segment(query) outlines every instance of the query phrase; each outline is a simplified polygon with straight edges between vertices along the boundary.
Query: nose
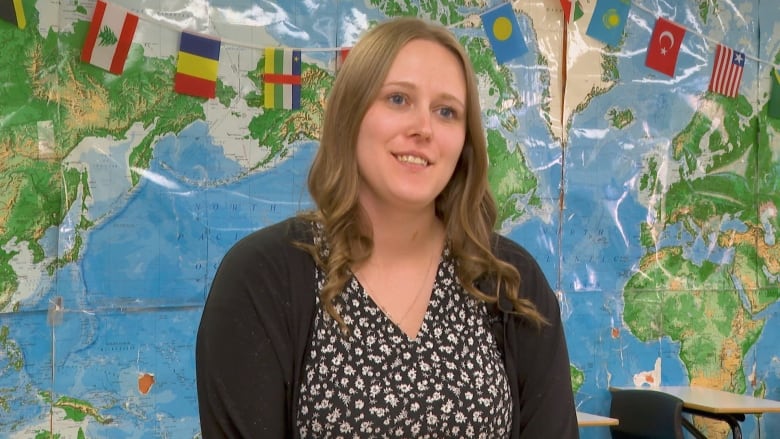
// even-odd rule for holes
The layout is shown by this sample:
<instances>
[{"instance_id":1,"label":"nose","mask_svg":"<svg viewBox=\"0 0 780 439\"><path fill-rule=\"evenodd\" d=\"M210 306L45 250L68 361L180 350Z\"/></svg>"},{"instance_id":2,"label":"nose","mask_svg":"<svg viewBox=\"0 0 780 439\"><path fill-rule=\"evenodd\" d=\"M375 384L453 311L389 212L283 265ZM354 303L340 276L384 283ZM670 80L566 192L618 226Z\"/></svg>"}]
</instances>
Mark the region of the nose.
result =
<instances>
[{"instance_id":1,"label":"nose","mask_svg":"<svg viewBox=\"0 0 780 439\"><path fill-rule=\"evenodd\" d=\"M432 136L432 119L430 111L426 108L421 108L414 112L412 123L412 135L420 138L424 140L430 140Z\"/></svg>"}]
</instances>

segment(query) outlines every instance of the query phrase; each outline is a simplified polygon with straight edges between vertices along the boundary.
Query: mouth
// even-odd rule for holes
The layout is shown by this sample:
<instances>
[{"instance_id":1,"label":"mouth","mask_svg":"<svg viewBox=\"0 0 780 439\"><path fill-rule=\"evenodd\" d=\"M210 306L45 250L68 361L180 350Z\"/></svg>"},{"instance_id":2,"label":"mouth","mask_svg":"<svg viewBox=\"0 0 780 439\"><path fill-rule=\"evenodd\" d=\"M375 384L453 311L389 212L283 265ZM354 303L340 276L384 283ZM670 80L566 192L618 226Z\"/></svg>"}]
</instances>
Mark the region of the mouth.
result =
<instances>
[{"instance_id":1,"label":"mouth","mask_svg":"<svg viewBox=\"0 0 780 439\"><path fill-rule=\"evenodd\" d=\"M401 154L399 155L394 155L397 160L403 163L407 163L422 166L428 166L429 162L424 158L419 156L407 154Z\"/></svg>"}]
</instances>

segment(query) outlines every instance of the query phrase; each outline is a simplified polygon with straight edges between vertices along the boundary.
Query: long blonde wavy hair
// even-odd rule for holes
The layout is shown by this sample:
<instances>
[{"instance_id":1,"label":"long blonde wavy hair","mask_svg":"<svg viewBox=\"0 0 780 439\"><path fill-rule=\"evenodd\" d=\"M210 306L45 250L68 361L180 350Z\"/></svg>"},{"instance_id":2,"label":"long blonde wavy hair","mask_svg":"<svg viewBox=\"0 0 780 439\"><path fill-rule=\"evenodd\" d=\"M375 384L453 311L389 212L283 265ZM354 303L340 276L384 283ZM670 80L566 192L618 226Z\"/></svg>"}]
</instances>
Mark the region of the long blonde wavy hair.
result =
<instances>
[{"instance_id":1,"label":"long blonde wavy hair","mask_svg":"<svg viewBox=\"0 0 780 439\"><path fill-rule=\"evenodd\" d=\"M373 249L372 232L358 201L358 189L361 183L356 157L356 140L366 111L375 99L396 56L402 47L412 40L421 39L437 43L448 49L459 59L465 74L467 91L465 144L451 179L435 202L436 214L444 224L451 254L456 260L456 277L468 293L488 303L496 303L500 289L512 301L514 312L526 317L537 326L545 321L530 301L519 297L520 275L513 266L498 259L491 250L491 238L497 217L496 203L489 189L487 144L482 126L480 102L474 69L464 48L450 31L441 25L412 17L404 17L383 22L369 30L350 51L336 78L327 102L319 147L308 175L308 190L317 207L316 211L304 212L300 216L321 223L329 251L326 256L314 245L304 246L324 271L326 278L320 297L325 310L346 330L346 326L333 303L352 276L351 267L367 259ZM490 277L495 291L480 291L475 285L476 280Z\"/></svg>"}]
</instances>

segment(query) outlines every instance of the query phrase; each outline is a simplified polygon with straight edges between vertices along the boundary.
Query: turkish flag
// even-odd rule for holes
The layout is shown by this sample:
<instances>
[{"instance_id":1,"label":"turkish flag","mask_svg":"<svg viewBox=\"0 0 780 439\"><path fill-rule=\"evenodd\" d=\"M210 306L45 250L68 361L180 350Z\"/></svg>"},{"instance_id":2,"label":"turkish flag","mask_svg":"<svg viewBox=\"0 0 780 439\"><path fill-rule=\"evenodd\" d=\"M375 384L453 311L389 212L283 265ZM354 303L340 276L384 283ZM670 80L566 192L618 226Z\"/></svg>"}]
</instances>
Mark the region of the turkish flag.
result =
<instances>
[{"instance_id":1,"label":"turkish flag","mask_svg":"<svg viewBox=\"0 0 780 439\"><path fill-rule=\"evenodd\" d=\"M653 31L647 53L646 62L646 66L656 70L669 76L673 77L680 48L686 32L684 28L671 21L662 18L658 18Z\"/></svg>"}]
</instances>

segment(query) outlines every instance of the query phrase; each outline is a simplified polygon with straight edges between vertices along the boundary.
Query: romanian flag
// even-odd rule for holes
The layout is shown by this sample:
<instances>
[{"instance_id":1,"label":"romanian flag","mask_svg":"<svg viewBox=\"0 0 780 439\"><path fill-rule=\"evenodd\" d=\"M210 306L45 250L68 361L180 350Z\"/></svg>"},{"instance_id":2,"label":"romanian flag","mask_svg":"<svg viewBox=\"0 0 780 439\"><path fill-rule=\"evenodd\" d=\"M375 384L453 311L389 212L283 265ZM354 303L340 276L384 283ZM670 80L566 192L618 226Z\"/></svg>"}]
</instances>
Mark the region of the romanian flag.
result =
<instances>
[{"instance_id":1,"label":"romanian flag","mask_svg":"<svg viewBox=\"0 0 780 439\"><path fill-rule=\"evenodd\" d=\"M497 61L502 64L507 62L524 54L528 51L515 14L510 3L506 3L484 12L481 16L483 27L493 49Z\"/></svg>"},{"instance_id":2,"label":"romanian flag","mask_svg":"<svg viewBox=\"0 0 780 439\"><path fill-rule=\"evenodd\" d=\"M656 20L650 43L648 47L646 59L646 66L672 77L674 76L677 61L682 42L686 33L686 29L671 21L661 17Z\"/></svg>"},{"instance_id":3,"label":"romanian flag","mask_svg":"<svg viewBox=\"0 0 780 439\"><path fill-rule=\"evenodd\" d=\"M770 96L768 104L768 111L767 113L770 118L780 119L780 71L776 68L771 68L771 87Z\"/></svg>"},{"instance_id":4,"label":"romanian flag","mask_svg":"<svg viewBox=\"0 0 780 439\"><path fill-rule=\"evenodd\" d=\"M630 0L598 0L586 32L586 34L611 46L618 46L622 37L627 20L630 8Z\"/></svg>"},{"instance_id":5,"label":"romanian flag","mask_svg":"<svg viewBox=\"0 0 780 439\"><path fill-rule=\"evenodd\" d=\"M301 50L265 48L265 61L263 77L264 85L263 93L264 97L264 107L271 109L298 109L301 105Z\"/></svg>"},{"instance_id":6,"label":"romanian flag","mask_svg":"<svg viewBox=\"0 0 780 439\"><path fill-rule=\"evenodd\" d=\"M26 21L23 7L22 0L0 0L0 19L7 21L17 26L18 28L23 29L26 27Z\"/></svg>"},{"instance_id":7,"label":"romanian flag","mask_svg":"<svg viewBox=\"0 0 780 439\"><path fill-rule=\"evenodd\" d=\"M178 55L177 70L174 81L174 90L179 93L200 97L211 98L216 97L216 84L218 69L221 40L210 37L188 32L182 32L180 42L180 50Z\"/></svg>"},{"instance_id":8,"label":"romanian flag","mask_svg":"<svg viewBox=\"0 0 780 439\"><path fill-rule=\"evenodd\" d=\"M81 58L83 62L92 64L118 75L122 73L137 25L139 17L120 7L109 4L102 0L98 0L96 4L92 19L82 51Z\"/></svg>"}]
</instances>

